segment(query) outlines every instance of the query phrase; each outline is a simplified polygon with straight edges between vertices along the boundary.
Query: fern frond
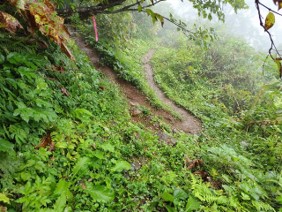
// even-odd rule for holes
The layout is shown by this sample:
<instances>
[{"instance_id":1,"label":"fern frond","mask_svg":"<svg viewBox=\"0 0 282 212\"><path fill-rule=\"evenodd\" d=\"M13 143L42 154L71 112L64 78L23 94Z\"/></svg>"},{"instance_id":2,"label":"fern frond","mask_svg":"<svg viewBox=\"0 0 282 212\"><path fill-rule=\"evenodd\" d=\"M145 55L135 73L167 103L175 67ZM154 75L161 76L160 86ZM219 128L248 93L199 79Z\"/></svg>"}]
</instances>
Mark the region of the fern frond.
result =
<instances>
[{"instance_id":1,"label":"fern frond","mask_svg":"<svg viewBox=\"0 0 282 212\"><path fill-rule=\"evenodd\" d=\"M275 212L276 210L268 204L260 201L252 201L252 205L256 208L257 211L264 211L268 212L272 211Z\"/></svg>"}]
</instances>

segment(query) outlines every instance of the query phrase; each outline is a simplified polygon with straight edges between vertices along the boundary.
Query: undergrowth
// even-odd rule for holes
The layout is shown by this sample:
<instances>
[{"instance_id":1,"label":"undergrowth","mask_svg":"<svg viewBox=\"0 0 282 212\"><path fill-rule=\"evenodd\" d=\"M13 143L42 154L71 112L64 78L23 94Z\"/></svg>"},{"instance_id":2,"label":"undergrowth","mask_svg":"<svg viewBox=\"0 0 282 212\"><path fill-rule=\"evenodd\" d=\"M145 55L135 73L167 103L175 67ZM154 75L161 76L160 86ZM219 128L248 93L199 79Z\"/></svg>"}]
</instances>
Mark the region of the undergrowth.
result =
<instances>
[{"instance_id":1,"label":"undergrowth","mask_svg":"<svg viewBox=\"0 0 282 212\"><path fill-rule=\"evenodd\" d=\"M147 42L141 39L134 39L134 41L130 39L126 39L123 41L125 45L120 44L116 45L112 42L107 39L103 39L103 36L97 43L91 34L92 32L92 26L85 23L82 25L77 26L78 31L80 32L86 42L94 49L98 52L102 64L106 65L110 67L115 71L116 71L119 77L133 84L148 97L153 106L158 108L162 108L172 112L176 116L173 111L159 100L156 95L152 89L148 84L146 79L143 61L143 57L149 50L157 45L154 40Z\"/></svg>"},{"instance_id":2,"label":"undergrowth","mask_svg":"<svg viewBox=\"0 0 282 212\"><path fill-rule=\"evenodd\" d=\"M2 34L1 42L1 105L0 188L0 208L4 211L118 211L126 210L131 211L142 210L146 211L161 210L165 208L179 208L192 207L197 201L193 195L190 186L190 172L184 165L184 157L195 158L200 150L195 142L195 138L180 133L173 135L179 140L173 150L163 141L159 140L158 136L139 125L131 122L127 107L116 86L112 85L99 74L90 64L86 56L73 45L73 53L76 58L76 62L70 61L53 43L47 48L36 45L28 39L21 39ZM15 45L23 47L19 52Z\"/></svg>"},{"instance_id":3,"label":"undergrowth","mask_svg":"<svg viewBox=\"0 0 282 212\"><path fill-rule=\"evenodd\" d=\"M217 206L225 203L239 211L262 211L281 210L281 165L282 159L280 154L281 150L281 143L278 138L281 132L280 109L280 93L281 83L276 81L273 77L267 79L270 84L274 82L273 86L262 86L264 79L261 73L250 70L250 66L255 70L259 67L260 57L242 42L232 38L212 44L208 51L203 51L192 43L185 44L181 47L163 46L158 49L152 61L155 73L155 80L167 95L177 103L190 110L203 120L205 130L199 140L201 147L207 152L201 156L205 161L211 175L222 182L222 190L232 198L228 200L222 197L222 193L218 193L222 202L214 204L214 210L223 211L227 210ZM233 202L233 200L239 200L240 204ZM204 210L210 210L211 205ZM227 44L221 47L221 43ZM198 198L202 198L200 192Z\"/></svg>"},{"instance_id":4,"label":"undergrowth","mask_svg":"<svg viewBox=\"0 0 282 212\"><path fill-rule=\"evenodd\" d=\"M77 61L70 61L52 42L47 49L42 43L35 43L31 38L13 37L4 33L0 37L0 111L1 115L0 140L0 210L5 211L161 211L278 211L281 206L282 196L280 125L275 122L265 126L265 118L274 114L281 102L273 92L265 97L271 100L268 106L273 108L267 114L261 105L247 110L249 106L240 111L240 115L230 116L232 108L218 100L218 92L213 85L190 73L197 69L188 69L187 77L181 82L182 86L194 85L193 90L179 89L174 80L181 69L174 69L174 63L168 72L170 81L165 81L161 76L166 72L158 72L157 63L161 70L163 62L158 62L160 58L168 58L169 51L163 51L161 56L155 58L156 80L170 96L169 92L177 92L171 98L198 114L204 120L206 129L200 136L189 135L179 132L172 135L177 141L174 146L167 145L159 136L138 124L131 122L127 105L117 87L111 84L92 67L87 57L72 43L72 51ZM113 62L122 61L130 67L130 72L122 77L136 76L130 80L136 79L136 84L141 88L145 85L139 71L131 73L132 70L141 65L139 60L148 47L145 42L136 40L129 44L128 50L118 52ZM181 100L187 99L194 104L185 104ZM192 59L192 67L197 66L197 61ZM138 54L139 59L134 59L134 54ZM258 117L254 121L251 117Z\"/></svg>"},{"instance_id":5,"label":"undergrowth","mask_svg":"<svg viewBox=\"0 0 282 212\"><path fill-rule=\"evenodd\" d=\"M281 161L281 143L278 136L281 127L278 109L281 101L277 96L280 92L274 89L270 91L262 86L264 80L262 76L249 68L258 69L261 58L245 44L233 38L224 40L224 45L219 43L211 44L210 49L205 51L194 44L181 37L163 47L159 41L154 41L159 44L152 62L155 73L155 80L163 90L167 96L202 119L205 129L197 140L197 146L192 146L193 158L204 160L204 165L192 169L193 174L189 173L186 177L190 180L184 180L180 190L165 190L162 196L165 204L158 204L158 210L163 207L168 211L276 211L281 210ZM117 53L113 59L123 64L129 64L128 67L138 67L143 56L137 52L145 54L144 46L153 46L149 40L132 38L124 46L110 47L108 51ZM144 80L136 82L142 75L141 69L130 68L129 77L123 69L122 77L138 86L147 84ZM179 179L185 171L185 168L175 174L170 172L166 173L171 179L170 184ZM182 153L184 162L190 161L191 155ZM276 84L276 89L280 88L281 84ZM267 80L274 80L269 75ZM177 150L170 149L171 153ZM169 157L170 162L175 160ZM165 172L161 168L159 172Z\"/></svg>"}]
</instances>

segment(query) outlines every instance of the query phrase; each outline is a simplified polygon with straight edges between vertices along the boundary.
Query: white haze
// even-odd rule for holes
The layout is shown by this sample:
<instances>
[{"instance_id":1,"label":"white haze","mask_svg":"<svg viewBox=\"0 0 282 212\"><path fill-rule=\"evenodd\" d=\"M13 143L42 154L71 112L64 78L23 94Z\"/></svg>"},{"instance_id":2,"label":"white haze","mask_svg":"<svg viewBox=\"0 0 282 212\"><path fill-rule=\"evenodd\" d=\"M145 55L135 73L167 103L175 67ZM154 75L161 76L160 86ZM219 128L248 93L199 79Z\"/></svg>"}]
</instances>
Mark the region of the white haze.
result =
<instances>
[{"instance_id":1,"label":"white haze","mask_svg":"<svg viewBox=\"0 0 282 212\"><path fill-rule=\"evenodd\" d=\"M232 8L227 6L224 9L226 15L225 18L225 22L221 23L214 20L212 22L215 26L217 30L223 30L228 32L232 35L237 36L246 40L250 45L259 50L266 51L270 48L270 41L268 35L260 25L257 11L255 5L254 0L245 0L249 7L249 9L243 10L239 10L236 14ZM181 17L187 22L202 21L197 17L197 12L192 6L192 4L187 1L182 2L178 0L167 0L173 10L173 14L174 13ZM282 36L282 18L276 15L276 23L270 31L277 46L282 46L282 39L278 39ZM272 1L266 2L272 9L277 10L277 6L273 5ZM261 9L262 14L265 19L268 12L267 10ZM281 27L278 26L281 24Z\"/></svg>"}]
</instances>

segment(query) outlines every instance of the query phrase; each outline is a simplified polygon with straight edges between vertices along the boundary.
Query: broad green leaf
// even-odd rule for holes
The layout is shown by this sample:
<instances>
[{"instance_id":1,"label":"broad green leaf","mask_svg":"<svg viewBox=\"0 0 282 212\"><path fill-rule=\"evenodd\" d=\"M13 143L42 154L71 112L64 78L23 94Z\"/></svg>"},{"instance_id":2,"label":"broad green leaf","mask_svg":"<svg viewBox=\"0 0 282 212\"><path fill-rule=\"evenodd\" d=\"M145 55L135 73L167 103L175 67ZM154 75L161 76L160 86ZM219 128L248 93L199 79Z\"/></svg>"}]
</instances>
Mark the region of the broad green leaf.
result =
<instances>
[{"instance_id":1,"label":"broad green leaf","mask_svg":"<svg viewBox=\"0 0 282 212\"><path fill-rule=\"evenodd\" d=\"M7 57L8 62L12 63L11 64L19 65L20 64L24 64L26 67L34 69L37 67L31 62L30 62L26 56L26 55L16 52L12 52L8 54Z\"/></svg>"},{"instance_id":2,"label":"broad green leaf","mask_svg":"<svg viewBox=\"0 0 282 212\"><path fill-rule=\"evenodd\" d=\"M13 148L15 146L8 141L4 139L0 138L0 152L9 152L13 151Z\"/></svg>"},{"instance_id":3,"label":"broad green leaf","mask_svg":"<svg viewBox=\"0 0 282 212\"><path fill-rule=\"evenodd\" d=\"M106 151L113 152L115 151L114 146L108 143L103 143L105 144L100 145L101 148Z\"/></svg>"},{"instance_id":4,"label":"broad green leaf","mask_svg":"<svg viewBox=\"0 0 282 212\"><path fill-rule=\"evenodd\" d=\"M281 205L282 203L282 195L281 195L277 197L276 199Z\"/></svg>"},{"instance_id":5,"label":"broad green leaf","mask_svg":"<svg viewBox=\"0 0 282 212\"><path fill-rule=\"evenodd\" d=\"M14 111L13 115L16 116L20 115L20 116L24 121L28 123L31 117L32 118L34 115L34 110L31 108L27 108L27 107L25 108L19 108Z\"/></svg>"},{"instance_id":6,"label":"broad green leaf","mask_svg":"<svg viewBox=\"0 0 282 212\"><path fill-rule=\"evenodd\" d=\"M174 196L167 192L164 192L162 195L162 197L165 201L172 202L174 201Z\"/></svg>"},{"instance_id":7,"label":"broad green leaf","mask_svg":"<svg viewBox=\"0 0 282 212\"><path fill-rule=\"evenodd\" d=\"M98 185L94 186L90 183L87 183L86 185L87 187L87 191L93 199L99 202L109 202L113 200L115 196L113 191L110 189L104 186Z\"/></svg>"},{"instance_id":8,"label":"broad green leaf","mask_svg":"<svg viewBox=\"0 0 282 212\"><path fill-rule=\"evenodd\" d=\"M67 143L63 141L60 141L55 143L55 147L61 149L65 149L69 146L68 145Z\"/></svg>"},{"instance_id":9,"label":"broad green leaf","mask_svg":"<svg viewBox=\"0 0 282 212\"><path fill-rule=\"evenodd\" d=\"M265 27L265 31L266 30L270 29L275 23L275 15L271 12L270 11L266 17L264 29Z\"/></svg>"},{"instance_id":10,"label":"broad green leaf","mask_svg":"<svg viewBox=\"0 0 282 212\"><path fill-rule=\"evenodd\" d=\"M54 210L60 212L60 211L64 211L64 209L66 206L66 201L71 198L72 198L72 194L69 189L69 183L64 180L65 179L60 179L60 180L57 184L56 188L54 192L54 194L58 196L58 198L54 206Z\"/></svg>"},{"instance_id":11,"label":"broad green leaf","mask_svg":"<svg viewBox=\"0 0 282 212\"><path fill-rule=\"evenodd\" d=\"M142 11L142 7L139 3L137 10L138 8L138 12L141 12Z\"/></svg>"},{"instance_id":12,"label":"broad green leaf","mask_svg":"<svg viewBox=\"0 0 282 212\"><path fill-rule=\"evenodd\" d=\"M180 200L185 200L188 196L188 194L183 190L179 188L177 188L176 190L175 188L173 195L175 199Z\"/></svg>"},{"instance_id":13,"label":"broad green leaf","mask_svg":"<svg viewBox=\"0 0 282 212\"><path fill-rule=\"evenodd\" d=\"M190 212L194 210L198 210L200 207L200 202L191 196L190 196L186 205L186 210L184 211L189 212Z\"/></svg>"},{"instance_id":14,"label":"broad green leaf","mask_svg":"<svg viewBox=\"0 0 282 212\"><path fill-rule=\"evenodd\" d=\"M10 62L12 64L16 64L16 65L24 61L21 60L23 60L20 54L15 52L12 52L8 54L7 57L8 62Z\"/></svg>"},{"instance_id":15,"label":"broad green leaf","mask_svg":"<svg viewBox=\"0 0 282 212\"><path fill-rule=\"evenodd\" d=\"M1 193L0 193L0 202L1 202L5 203L10 204L10 200L5 194Z\"/></svg>"},{"instance_id":16,"label":"broad green leaf","mask_svg":"<svg viewBox=\"0 0 282 212\"><path fill-rule=\"evenodd\" d=\"M124 170L128 170L131 169L131 164L126 161L118 161L115 165L111 170L114 172L120 172Z\"/></svg>"},{"instance_id":17,"label":"broad green leaf","mask_svg":"<svg viewBox=\"0 0 282 212\"><path fill-rule=\"evenodd\" d=\"M34 71L30 68L29 68L22 66L20 67L18 67L16 71L19 72L22 77L26 77L31 79L32 78L36 79L37 77L37 76ZM41 80L43 80L42 78Z\"/></svg>"},{"instance_id":18,"label":"broad green leaf","mask_svg":"<svg viewBox=\"0 0 282 212\"><path fill-rule=\"evenodd\" d=\"M77 162L73 168L72 173L74 177L78 172L82 172L84 173L88 168L88 166L89 158L85 157L81 157L83 158L79 158Z\"/></svg>"},{"instance_id":19,"label":"broad green leaf","mask_svg":"<svg viewBox=\"0 0 282 212\"><path fill-rule=\"evenodd\" d=\"M99 159L104 159L105 157L104 156L104 152L97 150L95 151L94 151L93 155Z\"/></svg>"},{"instance_id":20,"label":"broad green leaf","mask_svg":"<svg viewBox=\"0 0 282 212\"><path fill-rule=\"evenodd\" d=\"M60 180L57 184L56 188L54 192L55 195L64 195L68 198L72 198L72 194L69 189L69 183L64 180L65 179L60 179Z\"/></svg>"},{"instance_id":21,"label":"broad green leaf","mask_svg":"<svg viewBox=\"0 0 282 212\"><path fill-rule=\"evenodd\" d=\"M77 108L73 110L72 113L75 117L76 118L82 121L89 121L90 119L93 115L91 112L83 108Z\"/></svg>"},{"instance_id":22,"label":"broad green leaf","mask_svg":"<svg viewBox=\"0 0 282 212\"><path fill-rule=\"evenodd\" d=\"M66 205L66 195L62 194L64 195L59 196L57 200L56 201L55 205L54 206L54 211L61 212L63 212Z\"/></svg>"},{"instance_id":23,"label":"broad green leaf","mask_svg":"<svg viewBox=\"0 0 282 212\"><path fill-rule=\"evenodd\" d=\"M151 16L152 20L153 24L154 23L159 19L156 17L156 13L154 13L151 9L147 9L145 10L148 16Z\"/></svg>"},{"instance_id":24,"label":"broad green leaf","mask_svg":"<svg viewBox=\"0 0 282 212\"><path fill-rule=\"evenodd\" d=\"M37 78L36 81L36 88L40 90L47 90L48 86L46 82L41 78Z\"/></svg>"},{"instance_id":25,"label":"broad green leaf","mask_svg":"<svg viewBox=\"0 0 282 212\"><path fill-rule=\"evenodd\" d=\"M241 196L243 200L251 200L250 196L246 194L243 192L241 192Z\"/></svg>"},{"instance_id":26,"label":"broad green leaf","mask_svg":"<svg viewBox=\"0 0 282 212\"><path fill-rule=\"evenodd\" d=\"M157 14L155 14L157 19L161 22L161 26L163 27L164 23L164 17L162 15L155 13Z\"/></svg>"},{"instance_id":27,"label":"broad green leaf","mask_svg":"<svg viewBox=\"0 0 282 212\"><path fill-rule=\"evenodd\" d=\"M167 208L167 212L175 212L178 211L174 208L170 206L166 205L165 206L166 210Z\"/></svg>"},{"instance_id":28,"label":"broad green leaf","mask_svg":"<svg viewBox=\"0 0 282 212\"><path fill-rule=\"evenodd\" d=\"M3 64L5 62L5 58L1 53L0 55L0 64Z\"/></svg>"}]
</instances>

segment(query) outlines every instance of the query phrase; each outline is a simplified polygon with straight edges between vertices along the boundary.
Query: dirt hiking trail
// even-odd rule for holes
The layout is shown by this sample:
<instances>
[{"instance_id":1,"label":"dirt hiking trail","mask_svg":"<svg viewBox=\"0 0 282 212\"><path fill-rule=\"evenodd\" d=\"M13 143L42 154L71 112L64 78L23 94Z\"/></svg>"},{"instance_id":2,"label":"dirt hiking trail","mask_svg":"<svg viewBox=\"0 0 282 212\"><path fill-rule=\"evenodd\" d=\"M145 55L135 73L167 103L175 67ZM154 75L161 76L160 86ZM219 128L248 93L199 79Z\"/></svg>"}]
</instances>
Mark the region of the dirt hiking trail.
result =
<instances>
[{"instance_id":1,"label":"dirt hiking trail","mask_svg":"<svg viewBox=\"0 0 282 212\"><path fill-rule=\"evenodd\" d=\"M154 91L157 96L164 104L168 105L171 109L179 114L181 118L181 120L179 124L181 129L189 129L189 132L195 134L199 133L201 130L201 122L195 117L186 110L183 108L177 105L171 100L167 97L166 97L164 93L158 86L155 82L154 79L154 75L152 67L150 64L150 61L155 51L151 49L143 58L143 61L147 81L149 85Z\"/></svg>"},{"instance_id":2,"label":"dirt hiking trail","mask_svg":"<svg viewBox=\"0 0 282 212\"><path fill-rule=\"evenodd\" d=\"M128 100L131 107L131 113L133 121L143 123L147 127L153 130L160 131L159 126L152 122L152 116L145 116L136 108L139 106L143 106L150 110L150 113L159 117L165 121L166 123L170 125L172 129L184 131L184 132L194 134L198 134L202 131L201 122L196 118L190 114L184 109L178 106L164 95L164 94L159 88L154 81L153 76L153 71L151 66L149 62L155 51L151 50L143 57L144 70L146 73L146 77L150 86L155 92L159 99L169 106L173 110L180 114L181 120L175 118L172 114L165 110L161 109L157 109L151 105L147 97L140 91L134 86L128 82L118 77L117 73L110 68L106 66L101 65L99 61L99 57L97 52L87 45L81 37L77 33L70 29L71 36L76 42L80 49L86 53L97 70L98 70L108 77L111 81L119 86L122 92Z\"/></svg>"}]
</instances>

